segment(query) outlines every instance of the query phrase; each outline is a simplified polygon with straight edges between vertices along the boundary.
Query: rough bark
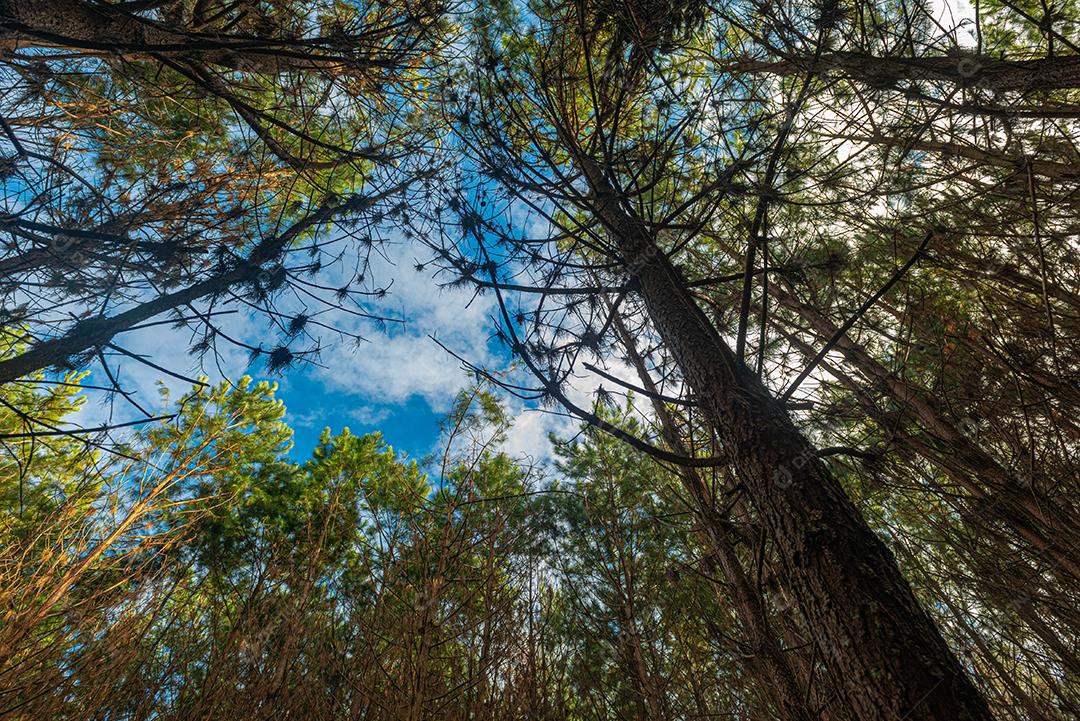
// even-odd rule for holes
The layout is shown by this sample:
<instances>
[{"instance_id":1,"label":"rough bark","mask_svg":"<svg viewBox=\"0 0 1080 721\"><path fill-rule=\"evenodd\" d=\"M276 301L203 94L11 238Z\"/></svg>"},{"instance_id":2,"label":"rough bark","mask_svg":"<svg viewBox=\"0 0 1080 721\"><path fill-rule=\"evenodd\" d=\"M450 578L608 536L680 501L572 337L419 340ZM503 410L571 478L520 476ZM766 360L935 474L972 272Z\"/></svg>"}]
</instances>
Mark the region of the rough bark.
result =
<instances>
[{"instance_id":1,"label":"rough bark","mask_svg":"<svg viewBox=\"0 0 1080 721\"><path fill-rule=\"evenodd\" d=\"M300 51L284 38L251 39L210 32L167 27L116 8L75 0L0 0L0 49L14 50L31 47L51 47L103 53L130 60L146 60L155 57L196 57L200 63L233 70L271 74L295 71L323 70L356 74L357 70L383 64L358 58L348 60L312 52L309 43Z\"/></svg>"},{"instance_id":2,"label":"rough bark","mask_svg":"<svg viewBox=\"0 0 1080 721\"><path fill-rule=\"evenodd\" d=\"M997 91L1012 91L1055 90L1080 88L1080 55L1063 55L1024 60L1004 60L986 55L966 54L952 56L894 57L873 55L865 52L837 52L822 55L818 58L793 58L777 61L762 61L736 58L730 65L730 72L767 73L785 75L811 72L838 75L873 86L888 87L901 80L945 82L962 86L981 87Z\"/></svg>"},{"instance_id":3,"label":"rough bark","mask_svg":"<svg viewBox=\"0 0 1080 721\"><path fill-rule=\"evenodd\" d=\"M837 685L846 690L852 711L863 720L905 718L914 721L972 721L992 718L985 703L917 601L887 548L871 531L810 443L796 429L784 407L731 351L690 295L683 278L658 248L640 220L625 209L616 190L593 160L579 156L578 162L594 193L594 210L611 235L645 303L652 322L697 398L775 545L782 572Z\"/></svg>"}]
</instances>

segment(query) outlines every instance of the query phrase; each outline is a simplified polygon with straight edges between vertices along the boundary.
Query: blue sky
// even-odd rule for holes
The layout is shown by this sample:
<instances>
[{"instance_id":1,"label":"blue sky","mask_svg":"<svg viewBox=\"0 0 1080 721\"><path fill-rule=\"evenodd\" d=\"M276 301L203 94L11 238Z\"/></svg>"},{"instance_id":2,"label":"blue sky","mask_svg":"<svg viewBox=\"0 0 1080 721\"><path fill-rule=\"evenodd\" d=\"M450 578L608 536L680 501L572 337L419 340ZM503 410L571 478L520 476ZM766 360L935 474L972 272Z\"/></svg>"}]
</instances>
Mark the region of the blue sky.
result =
<instances>
[{"instance_id":1,"label":"blue sky","mask_svg":"<svg viewBox=\"0 0 1080 721\"><path fill-rule=\"evenodd\" d=\"M279 374L268 374L261 359L251 364L247 351L220 341L218 357L199 361L187 356L191 333L163 325L123 334L119 339L124 348L190 377L205 373L213 381L247 375L279 384L277 396L287 405L287 420L295 433L294 457L299 461L307 457L325 427L338 434L345 427L358 434L380 431L391 446L417 460L438 449L439 423L458 392L472 383L472 375L461 368L461 363L431 340L430 334L472 362L494 369L504 369L511 359L493 341L495 298L490 295L476 297L469 288L443 289L430 270L416 271L415 264L428 258L421 245L390 236L370 272L381 286L393 281L386 296L367 306L371 311L402 319L404 323L385 326L342 312L331 312L319 318L329 325L362 335L365 340L358 345L322 330L318 337L323 351L313 364L300 363ZM527 408L518 400L506 399L516 423L504 448L513 454L545 459L549 454L547 436L552 429L567 436L575 425L563 417ZM122 382L152 414L167 410L158 401L157 384L164 381L175 399L190 386L130 359L112 357L111 366ZM264 316L253 312L224 317L222 326L231 336L268 347L276 343ZM139 415L115 395L108 403L98 394L90 393L90 401L77 420L85 426L130 420ZM333 287L343 271L328 266L318 280ZM283 298L277 309L295 313L288 298ZM100 370L88 382L100 382ZM341 267L351 267L349 259Z\"/></svg>"},{"instance_id":2,"label":"blue sky","mask_svg":"<svg viewBox=\"0 0 1080 721\"><path fill-rule=\"evenodd\" d=\"M279 389L278 395L287 405L287 419L295 434L293 455L298 461L307 457L318 441L323 429L328 427L333 434L338 434L347 426L355 435L380 431L391 446L418 460L438 444L440 414L422 397L413 395L403 402L379 411L369 410L352 399L330 392L308 372L297 372L284 379L285 387ZM277 377L273 379L281 383L283 378Z\"/></svg>"}]
</instances>

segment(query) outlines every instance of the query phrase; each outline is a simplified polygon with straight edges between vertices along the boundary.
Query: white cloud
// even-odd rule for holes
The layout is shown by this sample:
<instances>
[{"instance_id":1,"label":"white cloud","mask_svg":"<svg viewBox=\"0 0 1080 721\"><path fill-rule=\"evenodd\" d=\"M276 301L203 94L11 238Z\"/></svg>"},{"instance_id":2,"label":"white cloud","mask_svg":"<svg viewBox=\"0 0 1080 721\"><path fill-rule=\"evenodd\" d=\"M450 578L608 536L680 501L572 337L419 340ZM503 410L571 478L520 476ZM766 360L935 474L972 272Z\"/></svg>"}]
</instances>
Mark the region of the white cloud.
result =
<instances>
[{"instance_id":1,"label":"white cloud","mask_svg":"<svg viewBox=\"0 0 1080 721\"><path fill-rule=\"evenodd\" d=\"M384 325L337 310L317 316L326 325L362 335L367 340L357 345L340 341L331 331L314 329L324 347L316 365L298 365L276 378L281 387L280 395L292 408L288 421L296 427L341 426L350 422L364 426L379 426L413 398L420 398L436 413L446 412L459 391L474 381L458 360L430 339L431 334L470 362L494 370L507 366L509 358L490 343L497 306L494 295L476 296L470 288L441 289L429 270L416 271L415 262L426 258L422 246L396 239L384 245L365 275L381 285L393 282L384 298L370 300L370 312L403 318L405 322ZM259 377L267 375L261 361L249 368L249 351L219 339L217 357L209 354L202 363L188 356L190 331L165 324L121 335L118 340L124 348L170 370L192 377L205 373L213 383L247 374ZM502 449L512 455L543 462L551 457L550 432L565 438L577 432L581 422L562 413L543 411L510 397L506 401L514 420ZM169 387L174 399L188 390L189 384L130 358L110 356L110 366L125 389L153 415L164 411L156 389L159 379ZM278 343L266 317L252 310L214 319L225 333L250 344L271 347ZM119 396L114 396L110 405L101 403L97 392L74 420L86 427L138 418L138 413ZM622 391L618 386L589 372L571 378L565 389L573 403L590 410L598 387ZM346 284L356 258L347 258L325 270L316 281L327 288ZM635 371L613 358L608 358L605 371L636 385ZM317 397L303 398L290 397L290 385L307 392L312 381L318 386ZM294 299L281 298L277 310L287 313L298 312L303 306ZM108 381L99 368L88 382L107 386ZM514 382L535 386L535 379L519 375ZM289 383L300 374L305 374L304 382ZM319 310L312 302L308 313Z\"/></svg>"},{"instance_id":2,"label":"white cloud","mask_svg":"<svg viewBox=\"0 0 1080 721\"><path fill-rule=\"evenodd\" d=\"M454 397L470 380L461 363L431 339L431 334L471 362L481 365L497 362L488 347L494 301L490 296L475 297L469 289L440 289L428 271L418 271L413 267L417 246L397 241L383 248L387 258L373 259L370 276L384 282L395 279L386 297L379 301L379 311L398 313L406 322L381 328L375 321L355 318L344 313L328 314L328 323L361 334L367 340L355 347L339 345L326 351L321 358L322 367L311 370L312 377L334 391L363 399L372 404L401 404L416 396L422 397L435 412L447 411Z\"/></svg>"},{"instance_id":3,"label":"white cloud","mask_svg":"<svg viewBox=\"0 0 1080 721\"><path fill-rule=\"evenodd\" d=\"M366 404L345 403L331 406L321 404L300 412L293 410L299 404L287 405L286 421L294 428L303 428L320 429L324 427L335 428L341 426L377 426L391 416L393 410L388 406L377 406Z\"/></svg>"},{"instance_id":4,"label":"white cloud","mask_svg":"<svg viewBox=\"0 0 1080 721\"><path fill-rule=\"evenodd\" d=\"M574 420L567 417L533 408L522 408L515 416L513 423L500 450L513 457L534 461L543 461L551 455L551 446L548 435L553 432L560 437L571 435L577 424Z\"/></svg>"},{"instance_id":5,"label":"white cloud","mask_svg":"<svg viewBox=\"0 0 1080 721\"><path fill-rule=\"evenodd\" d=\"M514 457L522 457L537 461L549 460L552 454L549 436L553 432L558 438L567 439L576 434L582 425L582 421L563 412L561 408L551 411L523 405L519 402L512 404L514 421L502 446L503 451ZM625 393L625 389L595 374L589 373L571 377L565 389L568 399L580 408L592 410L596 391L602 387L609 391ZM631 366L612 356L603 364L605 372L636 387L640 385L636 372ZM636 407L639 412L650 415L650 408L639 395ZM524 377L523 384L527 384L530 380Z\"/></svg>"},{"instance_id":6,"label":"white cloud","mask_svg":"<svg viewBox=\"0 0 1080 721\"><path fill-rule=\"evenodd\" d=\"M434 335L464 357L483 366L500 364L488 348L494 299L490 296L475 297L469 289L440 289L430 272L418 272L413 266L424 250L415 244L393 239L380 249L384 256L374 256L366 275L381 284L392 284L386 297L370 300L370 312L405 319L405 324L383 324L335 310L317 316L321 323L361 335L367 340L357 345L341 341L331 330L311 328L324 349L315 366L300 363L274 378L282 388L279 396L291 401L299 413L290 415L290 422L303 425L339 425L343 420L371 426L386 420L396 408L419 396L437 413L446 412L457 392L471 381L459 362L428 337ZM219 338L215 352L201 362L188 355L191 332L164 324L119 335L116 342L127 350L169 370L192 378L205 373L213 383L247 374L259 377L268 376L261 361L251 364L248 350ZM132 358L109 354L109 366L126 392L153 415L165 411L158 394L158 382L163 380L175 400L191 385ZM271 348L279 341L266 316L250 309L214 319L224 333L251 345ZM103 392L89 392L90 400L71 420L83 426L93 426L130 420L141 415L119 395L105 401ZM290 378L301 373L322 386L325 399L289 399ZM345 285L356 258L348 256L323 271L316 281L327 288ZM322 309L312 301L302 303L286 295L278 300L277 311L289 314L305 308L310 314ZM111 385L97 363L87 384ZM316 400L316 408L307 408L310 400Z\"/></svg>"}]
</instances>

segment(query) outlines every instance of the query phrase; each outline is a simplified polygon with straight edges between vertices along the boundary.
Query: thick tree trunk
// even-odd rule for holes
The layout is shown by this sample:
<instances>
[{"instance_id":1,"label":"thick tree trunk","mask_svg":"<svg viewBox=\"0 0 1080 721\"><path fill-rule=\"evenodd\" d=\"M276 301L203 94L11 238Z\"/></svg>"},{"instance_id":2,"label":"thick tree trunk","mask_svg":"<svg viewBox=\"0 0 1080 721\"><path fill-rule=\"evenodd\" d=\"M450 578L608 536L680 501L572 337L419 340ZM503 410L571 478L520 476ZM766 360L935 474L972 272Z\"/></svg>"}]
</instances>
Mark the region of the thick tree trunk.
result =
<instances>
[{"instance_id":1,"label":"thick tree trunk","mask_svg":"<svg viewBox=\"0 0 1080 721\"><path fill-rule=\"evenodd\" d=\"M789 419L785 408L733 354L692 298L680 276L638 219L625 210L615 189L594 161L579 157L579 163L594 192L594 209L612 236L646 306L652 322L699 400L702 412L714 428L776 548L782 572L838 686L847 690L849 704L861 720L970 721L992 718L988 708L917 601L887 548L874 536L837 481Z\"/></svg>"},{"instance_id":2,"label":"thick tree trunk","mask_svg":"<svg viewBox=\"0 0 1080 721\"><path fill-rule=\"evenodd\" d=\"M286 40L271 38L255 41L251 39L181 28L169 28L120 9L78 0L0 0L0 49L14 50L19 48L48 47L104 53L129 60L148 60L155 57L193 58L204 64L235 70L269 74L297 71L324 70L356 74L358 68L371 67L382 63L366 63L361 59L346 63L342 58L324 57L312 51L298 52Z\"/></svg>"},{"instance_id":3,"label":"thick tree trunk","mask_svg":"<svg viewBox=\"0 0 1080 721\"><path fill-rule=\"evenodd\" d=\"M729 72L766 73L782 75L814 73L839 75L855 81L878 87L890 86L901 80L944 82L962 86L981 87L997 91L1060 90L1080 87L1080 56L1065 55L1023 60L1004 60L986 55L928 56L917 57L879 56L864 52L848 52L827 53L817 58L797 58L770 62L748 59L736 59L729 65Z\"/></svg>"}]
</instances>

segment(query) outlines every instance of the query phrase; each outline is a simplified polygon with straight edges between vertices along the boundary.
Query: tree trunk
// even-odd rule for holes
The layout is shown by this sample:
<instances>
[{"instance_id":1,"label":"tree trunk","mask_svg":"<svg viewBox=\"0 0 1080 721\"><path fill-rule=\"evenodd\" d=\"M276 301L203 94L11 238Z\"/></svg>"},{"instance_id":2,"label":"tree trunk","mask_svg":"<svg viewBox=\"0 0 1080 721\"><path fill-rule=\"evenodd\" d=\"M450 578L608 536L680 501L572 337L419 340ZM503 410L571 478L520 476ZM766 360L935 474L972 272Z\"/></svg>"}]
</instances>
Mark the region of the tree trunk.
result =
<instances>
[{"instance_id":1,"label":"tree trunk","mask_svg":"<svg viewBox=\"0 0 1080 721\"><path fill-rule=\"evenodd\" d=\"M775 546L784 576L838 686L847 690L849 704L860 720L971 721L992 718L988 708L913 595L886 546L876 538L811 445L794 426L785 409L731 351L690 296L684 281L637 218L626 211L610 182L593 160L578 156L578 162L594 192L594 210L612 236L645 304L652 322L699 400L702 412L714 428Z\"/></svg>"},{"instance_id":2,"label":"tree trunk","mask_svg":"<svg viewBox=\"0 0 1080 721\"><path fill-rule=\"evenodd\" d=\"M256 40L198 29L170 28L114 7L75 0L0 0L0 50L49 47L103 53L129 60L150 60L156 57L191 58L203 63L231 70L271 74L300 71L323 70L356 75L360 69L385 65L383 61L349 60L300 50L286 39L270 37Z\"/></svg>"},{"instance_id":3,"label":"tree trunk","mask_svg":"<svg viewBox=\"0 0 1080 721\"><path fill-rule=\"evenodd\" d=\"M1073 55L1052 56L1025 60L1005 60L985 55L968 54L953 56L934 55L915 57L873 55L865 52L842 51L814 57L794 58L770 62L737 57L729 64L729 72L766 73L786 76L811 72L838 75L875 87L890 87L900 80L944 82L961 86L979 87L1000 92L1007 91L1059 90L1080 87L1080 57Z\"/></svg>"}]
</instances>

